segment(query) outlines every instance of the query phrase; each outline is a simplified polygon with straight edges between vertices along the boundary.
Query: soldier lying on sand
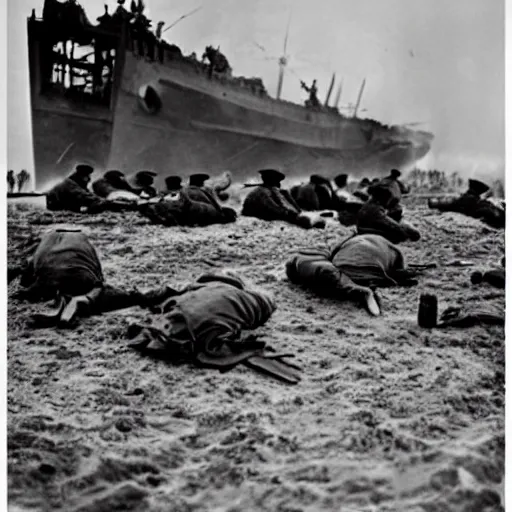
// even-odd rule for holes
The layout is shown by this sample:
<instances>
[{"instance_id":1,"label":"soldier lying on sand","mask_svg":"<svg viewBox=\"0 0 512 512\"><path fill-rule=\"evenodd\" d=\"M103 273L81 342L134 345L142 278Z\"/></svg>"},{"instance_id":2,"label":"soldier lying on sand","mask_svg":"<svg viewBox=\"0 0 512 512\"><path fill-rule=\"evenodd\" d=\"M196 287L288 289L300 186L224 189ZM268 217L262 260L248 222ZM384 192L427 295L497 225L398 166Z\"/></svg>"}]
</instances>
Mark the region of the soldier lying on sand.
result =
<instances>
[{"instance_id":1,"label":"soldier lying on sand","mask_svg":"<svg viewBox=\"0 0 512 512\"><path fill-rule=\"evenodd\" d=\"M378 299L374 292L374 287L405 286L410 286L418 283L413 279L419 271L406 269L403 255L399 249L380 235L354 235L343 240L332 249L322 248L302 249L286 263L286 272L290 281L310 289L322 295L351 300L363 304L370 313L375 316L380 315L380 308Z\"/></svg>"},{"instance_id":2,"label":"soldier lying on sand","mask_svg":"<svg viewBox=\"0 0 512 512\"><path fill-rule=\"evenodd\" d=\"M207 202L192 200L181 185L181 178L178 176L171 176L166 179L167 192L165 196L155 203L150 203L139 206L139 212L144 216L150 219L152 223L167 226L206 226L214 224L223 224L235 222L237 217L236 212L232 209L213 204L209 201L208 196L204 196Z\"/></svg>"},{"instance_id":3,"label":"soldier lying on sand","mask_svg":"<svg viewBox=\"0 0 512 512\"><path fill-rule=\"evenodd\" d=\"M79 213L97 213L108 210L113 211L118 211L125 208L124 204L104 199L89 191L87 187L94 169L87 165L77 165L74 173L51 189L46 195L47 209L54 211L69 211Z\"/></svg>"},{"instance_id":4,"label":"soldier lying on sand","mask_svg":"<svg viewBox=\"0 0 512 512\"><path fill-rule=\"evenodd\" d=\"M335 204L336 204L334 191L330 181L322 176L315 174L311 175L309 183L302 183L291 188L290 193L297 205L304 211L318 211L336 209Z\"/></svg>"},{"instance_id":5,"label":"soldier lying on sand","mask_svg":"<svg viewBox=\"0 0 512 512\"><path fill-rule=\"evenodd\" d=\"M228 370L241 363L274 376L289 383L297 383L300 379L298 368L283 361L285 354L279 355L265 351L265 343L252 336L241 337L242 331L253 330L266 323L276 308L274 300L267 292L248 286L239 276L227 271L202 275L193 283L178 291L174 290L171 295L165 293L158 299L158 294L154 294L154 305L150 309L156 315L148 325L135 325L130 328L130 335L134 337L131 346L145 353L176 360L189 360L200 366L214 368L224 371Z\"/></svg>"},{"instance_id":6,"label":"soldier lying on sand","mask_svg":"<svg viewBox=\"0 0 512 512\"><path fill-rule=\"evenodd\" d=\"M468 182L468 190L460 196L456 198L432 199L428 201L429 208L438 210L443 212L446 211L454 212L463 214L473 218L479 219L490 226L496 228L505 228L505 209L487 199L480 197L490 191L489 186L477 180L470 179Z\"/></svg>"},{"instance_id":7,"label":"soldier lying on sand","mask_svg":"<svg viewBox=\"0 0 512 512\"><path fill-rule=\"evenodd\" d=\"M191 175L189 179L189 185L182 189L192 201L201 202L212 206L219 212L223 212L223 208L219 202L217 196L213 189L208 188L204 183L211 178L208 174L199 173ZM232 211L232 217L236 218L236 212Z\"/></svg>"},{"instance_id":8,"label":"soldier lying on sand","mask_svg":"<svg viewBox=\"0 0 512 512\"><path fill-rule=\"evenodd\" d=\"M134 190L127 181L124 173L118 170L110 170L104 173L103 177L93 182L92 187L93 192L98 196L106 199L111 193L118 191L127 191L135 194Z\"/></svg>"},{"instance_id":9,"label":"soldier lying on sand","mask_svg":"<svg viewBox=\"0 0 512 512\"><path fill-rule=\"evenodd\" d=\"M365 203L358 213L357 220L357 230L358 234L378 234L395 244L408 240L417 241L420 239L420 233L414 228L404 222L398 222L388 216L388 208L394 209L392 194L387 188L379 187L374 187L370 189L371 199Z\"/></svg>"},{"instance_id":10,"label":"soldier lying on sand","mask_svg":"<svg viewBox=\"0 0 512 512\"><path fill-rule=\"evenodd\" d=\"M284 174L276 170L269 169L259 171L263 183L256 185L256 188L249 193L245 199L243 204L242 215L253 217L268 221L284 221L307 229L315 227L320 228L325 228L325 221L322 219L312 222L310 218L302 214L301 210L288 191L280 188L280 184L285 178Z\"/></svg>"},{"instance_id":11,"label":"soldier lying on sand","mask_svg":"<svg viewBox=\"0 0 512 512\"><path fill-rule=\"evenodd\" d=\"M97 252L85 235L78 230L66 229L58 229L43 235L40 242L23 266L8 269L8 278L9 282L19 276L22 289L18 296L34 302L56 300L56 310L34 316L35 325L55 325L67 327L73 324L77 316L83 311L102 312L137 305L144 305L144 295L135 290L126 291L106 285Z\"/></svg>"}]
</instances>

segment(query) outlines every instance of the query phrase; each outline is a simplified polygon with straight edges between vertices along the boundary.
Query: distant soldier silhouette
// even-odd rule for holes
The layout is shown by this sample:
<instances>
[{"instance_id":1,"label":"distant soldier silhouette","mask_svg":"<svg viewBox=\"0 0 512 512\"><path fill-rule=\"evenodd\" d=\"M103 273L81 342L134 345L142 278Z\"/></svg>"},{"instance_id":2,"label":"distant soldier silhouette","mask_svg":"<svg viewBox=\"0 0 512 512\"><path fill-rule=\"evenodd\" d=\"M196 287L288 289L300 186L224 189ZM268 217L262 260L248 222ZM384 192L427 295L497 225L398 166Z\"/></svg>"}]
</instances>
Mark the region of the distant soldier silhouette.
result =
<instances>
[{"instance_id":1,"label":"distant soldier silhouette","mask_svg":"<svg viewBox=\"0 0 512 512\"><path fill-rule=\"evenodd\" d=\"M313 80L312 84L309 88L305 83L306 82L301 81L301 85L304 90L309 93L309 105L313 107L317 107L321 105L318 99L317 94L318 91L316 83L317 83L316 79L314 80Z\"/></svg>"},{"instance_id":2,"label":"distant soldier silhouette","mask_svg":"<svg viewBox=\"0 0 512 512\"><path fill-rule=\"evenodd\" d=\"M14 191L15 186L16 182L13 170L9 170L7 174L7 181L9 193L13 193Z\"/></svg>"},{"instance_id":3,"label":"distant soldier silhouette","mask_svg":"<svg viewBox=\"0 0 512 512\"><path fill-rule=\"evenodd\" d=\"M27 184L30 179L30 176L28 172L24 169L17 174L16 179L18 187L18 192L22 193L22 190L26 184Z\"/></svg>"}]
</instances>

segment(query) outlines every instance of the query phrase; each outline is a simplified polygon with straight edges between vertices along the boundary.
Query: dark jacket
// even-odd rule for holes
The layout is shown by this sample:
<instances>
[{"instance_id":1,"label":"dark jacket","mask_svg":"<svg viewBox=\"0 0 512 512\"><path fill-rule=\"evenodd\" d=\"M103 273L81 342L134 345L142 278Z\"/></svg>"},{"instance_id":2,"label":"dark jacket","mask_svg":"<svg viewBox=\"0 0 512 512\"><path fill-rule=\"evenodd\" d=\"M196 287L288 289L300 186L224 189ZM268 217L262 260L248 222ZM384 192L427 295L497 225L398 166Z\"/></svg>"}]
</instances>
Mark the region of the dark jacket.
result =
<instances>
[{"instance_id":1,"label":"dark jacket","mask_svg":"<svg viewBox=\"0 0 512 512\"><path fill-rule=\"evenodd\" d=\"M104 282L101 265L96 251L85 235L80 232L57 230L44 235L33 255L28 261L28 265L21 277L21 285L26 288L31 288L35 290L40 290L43 295L50 296L58 292L64 295L76 296L86 294L97 286L101 286Z\"/></svg>"},{"instance_id":2,"label":"dark jacket","mask_svg":"<svg viewBox=\"0 0 512 512\"><path fill-rule=\"evenodd\" d=\"M184 191L192 201L200 202L212 205L220 212L222 208L217 199L214 192L205 187L192 186L188 186L183 189Z\"/></svg>"},{"instance_id":3,"label":"dark jacket","mask_svg":"<svg viewBox=\"0 0 512 512\"><path fill-rule=\"evenodd\" d=\"M47 193L46 200L48 209L54 211L66 210L79 213L82 207L87 207L91 213L100 209L104 202L102 199L79 184L69 176L54 187Z\"/></svg>"},{"instance_id":4,"label":"dark jacket","mask_svg":"<svg viewBox=\"0 0 512 512\"><path fill-rule=\"evenodd\" d=\"M456 198L439 200L435 202L429 201L429 207L437 209L441 211L449 211L463 214L473 218L479 219L491 226L495 228L504 228L506 219L505 210L500 208L487 199L483 199L469 191Z\"/></svg>"},{"instance_id":5,"label":"dark jacket","mask_svg":"<svg viewBox=\"0 0 512 512\"><path fill-rule=\"evenodd\" d=\"M269 221L278 220L294 222L300 214L301 210L293 199L288 191L275 187L269 187L265 185L260 185L253 189L247 196L244 201L242 211L242 215L254 217Z\"/></svg>"},{"instance_id":6,"label":"dark jacket","mask_svg":"<svg viewBox=\"0 0 512 512\"><path fill-rule=\"evenodd\" d=\"M384 188L390 191L391 195L391 199L396 203L401 201L402 195L409 193L409 188L403 183L399 180L390 176L381 179L378 183L369 187L369 193L374 188Z\"/></svg>"},{"instance_id":7,"label":"dark jacket","mask_svg":"<svg viewBox=\"0 0 512 512\"><path fill-rule=\"evenodd\" d=\"M192 200L183 188L181 190L167 195L160 202L144 205L140 207L140 212L147 217L154 223L169 226L203 226L233 222L236 220L236 213L232 209L222 207L218 209L210 203Z\"/></svg>"},{"instance_id":8,"label":"dark jacket","mask_svg":"<svg viewBox=\"0 0 512 512\"><path fill-rule=\"evenodd\" d=\"M193 346L191 351L198 364L214 367L229 367L261 351L264 346L263 342L245 342L240 339L241 331L254 329L264 324L270 317L276 308L273 298L263 292L247 289L242 281L237 279L227 281L215 275L205 275L170 300L167 307L159 308L166 312L153 319L148 335L153 336L156 342L171 348L174 340L181 344L188 341Z\"/></svg>"},{"instance_id":9,"label":"dark jacket","mask_svg":"<svg viewBox=\"0 0 512 512\"><path fill-rule=\"evenodd\" d=\"M309 211L317 211L321 210L334 209L334 202L333 193L326 186L313 184L314 183L307 183L295 186L290 191L291 195L297 204L302 210Z\"/></svg>"},{"instance_id":10,"label":"dark jacket","mask_svg":"<svg viewBox=\"0 0 512 512\"><path fill-rule=\"evenodd\" d=\"M382 206L372 201L369 201L363 205L358 214L356 222L358 234L375 234L380 235L395 244L408 240L418 241L420 237L419 231L405 224L397 222L388 216L386 209Z\"/></svg>"}]
</instances>

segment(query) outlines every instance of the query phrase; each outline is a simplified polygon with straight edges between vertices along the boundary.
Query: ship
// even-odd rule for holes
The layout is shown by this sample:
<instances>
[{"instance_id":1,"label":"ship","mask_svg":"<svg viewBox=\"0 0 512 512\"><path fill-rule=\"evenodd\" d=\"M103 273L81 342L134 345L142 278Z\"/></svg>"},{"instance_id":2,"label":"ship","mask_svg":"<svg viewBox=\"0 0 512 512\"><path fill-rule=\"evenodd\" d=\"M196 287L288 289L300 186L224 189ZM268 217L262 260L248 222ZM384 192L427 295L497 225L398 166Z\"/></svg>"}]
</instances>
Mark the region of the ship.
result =
<instances>
[{"instance_id":1,"label":"ship","mask_svg":"<svg viewBox=\"0 0 512 512\"><path fill-rule=\"evenodd\" d=\"M387 125L376 120L341 114L336 106L307 101L302 105L269 95L261 79L235 76L227 60L218 49L207 47L201 61L193 54L186 57L179 47L161 38L161 23L155 34L150 28L152 22L145 17L143 3L132 1L131 10L124 8L124 0L119 0L116 12L98 17L96 24L91 23L83 7L73 0L45 0L41 18L33 11L27 20L31 113L36 189L41 190L70 172L77 163L89 163L99 172L109 169L120 169L129 174L143 169L158 173L157 184L170 174L185 175L194 172L219 173L230 169L235 182L254 177L257 170L263 168L278 168L293 176L321 173L328 177L344 172L353 176L369 173L382 176L391 169L411 166L430 151L433 133L413 129L405 125Z\"/></svg>"}]
</instances>

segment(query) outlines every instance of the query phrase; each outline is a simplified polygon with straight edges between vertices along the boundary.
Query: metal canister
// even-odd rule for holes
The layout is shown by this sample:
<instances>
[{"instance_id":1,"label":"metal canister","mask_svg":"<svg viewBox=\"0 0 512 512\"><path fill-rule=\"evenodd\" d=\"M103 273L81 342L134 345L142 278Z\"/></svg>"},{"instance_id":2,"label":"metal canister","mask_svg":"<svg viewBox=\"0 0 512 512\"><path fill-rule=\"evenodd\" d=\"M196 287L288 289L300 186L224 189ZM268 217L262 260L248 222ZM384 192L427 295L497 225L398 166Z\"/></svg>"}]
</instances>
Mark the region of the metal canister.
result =
<instances>
[{"instance_id":1,"label":"metal canister","mask_svg":"<svg viewBox=\"0 0 512 512\"><path fill-rule=\"evenodd\" d=\"M432 328L437 325L438 309L438 305L437 296L430 294L422 294L419 299L418 318L418 326L425 328Z\"/></svg>"}]
</instances>

